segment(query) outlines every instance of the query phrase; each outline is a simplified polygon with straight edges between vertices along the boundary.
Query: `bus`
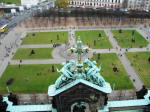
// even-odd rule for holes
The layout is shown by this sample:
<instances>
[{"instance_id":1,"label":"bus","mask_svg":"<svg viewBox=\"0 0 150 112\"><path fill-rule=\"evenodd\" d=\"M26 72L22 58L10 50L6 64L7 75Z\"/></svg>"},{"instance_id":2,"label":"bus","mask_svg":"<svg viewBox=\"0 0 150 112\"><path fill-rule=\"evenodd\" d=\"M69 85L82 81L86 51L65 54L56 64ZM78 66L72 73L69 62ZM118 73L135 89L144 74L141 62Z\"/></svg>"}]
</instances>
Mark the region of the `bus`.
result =
<instances>
[{"instance_id":1,"label":"bus","mask_svg":"<svg viewBox=\"0 0 150 112\"><path fill-rule=\"evenodd\" d=\"M4 24L1 28L0 26L0 33L3 33L7 31L9 27L6 23L5 26Z\"/></svg>"}]
</instances>

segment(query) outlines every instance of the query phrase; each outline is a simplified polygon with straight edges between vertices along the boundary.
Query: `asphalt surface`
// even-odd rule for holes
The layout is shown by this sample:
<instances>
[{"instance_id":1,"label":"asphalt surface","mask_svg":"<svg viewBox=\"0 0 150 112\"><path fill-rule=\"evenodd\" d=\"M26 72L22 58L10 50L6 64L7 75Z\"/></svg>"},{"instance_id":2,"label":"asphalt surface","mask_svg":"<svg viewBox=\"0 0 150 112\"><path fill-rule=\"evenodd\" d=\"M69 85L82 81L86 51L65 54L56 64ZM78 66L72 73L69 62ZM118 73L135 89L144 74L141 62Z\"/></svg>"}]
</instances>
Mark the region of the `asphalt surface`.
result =
<instances>
[{"instance_id":1,"label":"asphalt surface","mask_svg":"<svg viewBox=\"0 0 150 112\"><path fill-rule=\"evenodd\" d=\"M4 18L6 17L1 17L0 20L1 25L4 24L2 25L7 24L8 24L9 28L8 31L7 31L4 33L0 35L0 42L5 36L6 35L16 26L26 19L30 16L32 12L29 12L25 11L20 13L19 14L18 12L16 16L13 16L9 19Z\"/></svg>"}]
</instances>

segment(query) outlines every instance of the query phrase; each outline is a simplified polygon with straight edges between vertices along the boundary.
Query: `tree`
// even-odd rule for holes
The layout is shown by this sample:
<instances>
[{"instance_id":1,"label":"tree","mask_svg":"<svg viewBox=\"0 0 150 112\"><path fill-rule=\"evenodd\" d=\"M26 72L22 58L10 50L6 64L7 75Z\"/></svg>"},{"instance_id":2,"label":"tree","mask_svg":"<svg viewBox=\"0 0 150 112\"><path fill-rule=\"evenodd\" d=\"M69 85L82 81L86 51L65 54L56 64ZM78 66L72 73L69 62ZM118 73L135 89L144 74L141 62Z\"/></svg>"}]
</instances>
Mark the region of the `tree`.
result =
<instances>
[{"instance_id":1,"label":"tree","mask_svg":"<svg viewBox=\"0 0 150 112\"><path fill-rule=\"evenodd\" d=\"M132 43L135 43L135 38L132 38Z\"/></svg>"},{"instance_id":2,"label":"tree","mask_svg":"<svg viewBox=\"0 0 150 112\"><path fill-rule=\"evenodd\" d=\"M149 56L148 61L150 64L150 58Z\"/></svg>"},{"instance_id":3,"label":"tree","mask_svg":"<svg viewBox=\"0 0 150 112\"><path fill-rule=\"evenodd\" d=\"M134 35L135 31L133 29L132 33L132 37Z\"/></svg>"},{"instance_id":4,"label":"tree","mask_svg":"<svg viewBox=\"0 0 150 112\"><path fill-rule=\"evenodd\" d=\"M57 35L57 40L59 40L59 35Z\"/></svg>"},{"instance_id":5,"label":"tree","mask_svg":"<svg viewBox=\"0 0 150 112\"><path fill-rule=\"evenodd\" d=\"M98 56L97 58L99 61L100 57L100 53L98 53Z\"/></svg>"},{"instance_id":6,"label":"tree","mask_svg":"<svg viewBox=\"0 0 150 112\"><path fill-rule=\"evenodd\" d=\"M32 49L30 53L30 56L36 53L35 52L33 49Z\"/></svg>"},{"instance_id":7,"label":"tree","mask_svg":"<svg viewBox=\"0 0 150 112\"><path fill-rule=\"evenodd\" d=\"M52 65L52 72L55 72L54 65Z\"/></svg>"},{"instance_id":8,"label":"tree","mask_svg":"<svg viewBox=\"0 0 150 112\"><path fill-rule=\"evenodd\" d=\"M101 33L99 33L99 37L101 37Z\"/></svg>"},{"instance_id":9,"label":"tree","mask_svg":"<svg viewBox=\"0 0 150 112\"><path fill-rule=\"evenodd\" d=\"M122 33L122 31L123 30L119 29L119 33Z\"/></svg>"},{"instance_id":10,"label":"tree","mask_svg":"<svg viewBox=\"0 0 150 112\"><path fill-rule=\"evenodd\" d=\"M96 40L94 40L94 46L96 46Z\"/></svg>"},{"instance_id":11,"label":"tree","mask_svg":"<svg viewBox=\"0 0 150 112\"><path fill-rule=\"evenodd\" d=\"M116 65L114 65L113 70L114 72L118 72L118 67L117 69Z\"/></svg>"},{"instance_id":12,"label":"tree","mask_svg":"<svg viewBox=\"0 0 150 112\"><path fill-rule=\"evenodd\" d=\"M35 36L35 33L32 33L32 36Z\"/></svg>"},{"instance_id":13,"label":"tree","mask_svg":"<svg viewBox=\"0 0 150 112\"><path fill-rule=\"evenodd\" d=\"M56 0L56 2L55 3L58 8L67 8L69 4L69 1L67 0Z\"/></svg>"}]
</instances>

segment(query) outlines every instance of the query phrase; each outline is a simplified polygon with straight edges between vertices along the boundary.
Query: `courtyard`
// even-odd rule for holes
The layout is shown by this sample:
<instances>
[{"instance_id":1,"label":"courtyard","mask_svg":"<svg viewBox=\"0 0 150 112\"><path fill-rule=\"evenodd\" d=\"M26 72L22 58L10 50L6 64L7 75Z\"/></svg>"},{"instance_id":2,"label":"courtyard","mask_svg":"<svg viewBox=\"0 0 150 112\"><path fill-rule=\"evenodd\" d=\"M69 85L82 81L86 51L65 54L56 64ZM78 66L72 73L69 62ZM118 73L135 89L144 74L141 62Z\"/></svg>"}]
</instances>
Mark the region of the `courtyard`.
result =
<instances>
[{"instance_id":1,"label":"courtyard","mask_svg":"<svg viewBox=\"0 0 150 112\"><path fill-rule=\"evenodd\" d=\"M146 47L148 43L144 37L138 32L135 30L123 30L119 29L121 30L112 30L112 32L114 36L114 37L117 41L121 48L133 48Z\"/></svg>"},{"instance_id":2,"label":"courtyard","mask_svg":"<svg viewBox=\"0 0 150 112\"><path fill-rule=\"evenodd\" d=\"M136 52L132 53L126 53L127 56L131 62L131 64L135 69L137 73L146 86L146 87L150 88L150 80L149 82L150 78L150 52Z\"/></svg>"},{"instance_id":3,"label":"courtyard","mask_svg":"<svg viewBox=\"0 0 150 112\"><path fill-rule=\"evenodd\" d=\"M23 44L51 44L56 43L54 44L58 43L56 44L67 43L68 41L68 32L64 31L59 31L61 32L37 32L27 33L26 37L25 38L22 43Z\"/></svg>"},{"instance_id":4,"label":"courtyard","mask_svg":"<svg viewBox=\"0 0 150 112\"><path fill-rule=\"evenodd\" d=\"M101 69L100 73L104 78L111 85L112 89L119 91L126 90L126 91L131 90L139 89L144 83L148 88L149 86L148 78L147 74L149 74L149 65L148 61L146 61L149 56L148 42L145 35L139 33L135 30L135 36L136 42L132 44L131 38L131 34L133 30L127 31L123 29L121 35L118 31L120 30L100 29L88 30L85 28L78 30L72 28L70 29L64 29L64 31L55 30L51 31L44 30L38 30L34 32L30 31L27 31L25 36L21 38L20 44L18 48L12 51L13 55L9 58L10 60L8 64L9 65L5 64L5 68L2 68L1 72L0 85L0 91L3 93L7 93L6 84L8 80L13 79L13 83L8 86L10 90L15 93L46 93L49 85L53 84L60 75L56 70L61 68L61 63L67 61L68 57L62 56L63 52L62 50L67 49L77 44L76 43L77 38L80 37L84 45L90 46L90 51L87 55L83 55L83 58L86 59L88 58L92 60L96 60L99 66L101 63ZM134 59L132 59L136 52L148 52L146 55L142 56L138 54L140 59L135 63ZM142 76L137 70L140 68L143 73ZM56 72L52 72L52 66L53 64ZM139 64L138 69L134 66ZM61 44L58 46L53 46L56 44ZM73 58L71 54L69 58ZM117 37L113 38L114 34ZM134 52L132 57L131 52ZM70 51L67 50L66 54ZM138 47L142 45L142 48ZM114 71L114 68L118 70ZM100 56L98 59L98 54ZM132 46L132 48L128 48ZM145 59L145 61L141 60ZM142 63L142 67L140 67Z\"/></svg>"},{"instance_id":5,"label":"courtyard","mask_svg":"<svg viewBox=\"0 0 150 112\"><path fill-rule=\"evenodd\" d=\"M87 45L92 48L95 49L101 49L112 48L112 46L109 41L108 38L103 30L88 30L90 31L87 30L85 31L77 31L75 32L76 40L80 37L82 42L83 42L83 44Z\"/></svg>"},{"instance_id":6,"label":"courtyard","mask_svg":"<svg viewBox=\"0 0 150 112\"><path fill-rule=\"evenodd\" d=\"M92 60L96 60L97 64L98 62L98 67L101 63L101 72L100 72L102 76L103 76L105 80L111 84L111 87L115 86L114 89L117 90L129 89L133 89L134 88L132 83L127 74L120 61L115 53L106 53L104 54L100 54L100 59L96 59L98 58L98 54L95 54L92 59ZM115 68L116 66L117 70L116 72L114 71L113 71L114 66Z\"/></svg>"},{"instance_id":7,"label":"courtyard","mask_svg":"<svg viewBox=\"0 0 150 112\"><path fill-rule=\"evenodd\" d=\"M48 111L53 112L57 111L62 112L75 112L124 111L134 111L139 112L144 111L150 111L150 60L150 3L146 1L139 2L130 0L94 1L66 1L58 0L54 1L44 0L18 0L1 0L2 9L0 17L0 25L6 24L6 27L2 27L0 32L0 103L1 101L0 112L10 111Z\"/></svg>"},{"instance_id":8,"label":"courtyard","mask_svg":"<svg viewBox=\"0 0 150 112\"><path fill-rule=\"evenodd\" d=\"M9 65L2 76L0 80L0 92L4 94L5 93L7 93L6 84L6 83L9 79L13 79L12 83L8 86L10 90L11 91L15 93L46 93L49 85L55 83L56 79L61 75L56 71L56 68L60 69L61 66L55 64L54 67L55 72L52 72L52 65L43 64L39 65L38 64L36 65L19 65L21 66L15 65Z\"/></svg>"},{"instance_id":9,"label":"courtyard","mask_svg":"<svg viewBox=\"0 0 150 112\"><path fill-rule=\"evenodd\" d=\"M21 0L1 0L0 3L3 2L3 3L12 4L20 4L21 2Z\"/></svg>"},{"instance_id":10,"label":"courtyard","mask_svg":"<svg viewBox=\"0 0 150 112\"><path fill-rule=\"evenodd\" d=\"M53 49L51 48L19 48L16 53L12 59L51 59L52 58L51 54Z\"/></svg>"}]
</instances>

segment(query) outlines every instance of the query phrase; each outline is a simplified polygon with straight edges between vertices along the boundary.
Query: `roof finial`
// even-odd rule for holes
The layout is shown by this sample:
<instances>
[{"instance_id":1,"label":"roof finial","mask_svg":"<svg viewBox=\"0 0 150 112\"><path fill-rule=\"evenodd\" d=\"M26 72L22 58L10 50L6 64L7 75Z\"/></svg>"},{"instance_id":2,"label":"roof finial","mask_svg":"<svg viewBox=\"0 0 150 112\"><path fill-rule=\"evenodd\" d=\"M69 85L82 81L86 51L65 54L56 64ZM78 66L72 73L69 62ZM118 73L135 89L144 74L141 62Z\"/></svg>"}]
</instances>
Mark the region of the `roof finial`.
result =
<instances>
[{"instance_id":1,"label":"roof finial","mask_svg":"<svg viewBox=\"0 0 150 112\"><path fill-rule=\"evenodd\" d=\"M88 47L84 47L82 44L82 41L80 40L80 36L79 37L78 35L77 46L71 48L71 52L73 53L77 53L78 55L78 62L81 63L81 57L82 53L86 53L90 50L89 49Z\"/></svg>"}]
</instances>

